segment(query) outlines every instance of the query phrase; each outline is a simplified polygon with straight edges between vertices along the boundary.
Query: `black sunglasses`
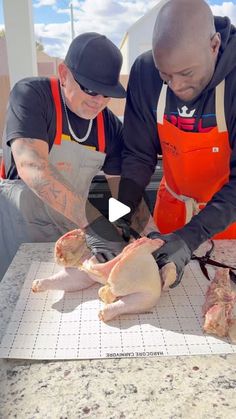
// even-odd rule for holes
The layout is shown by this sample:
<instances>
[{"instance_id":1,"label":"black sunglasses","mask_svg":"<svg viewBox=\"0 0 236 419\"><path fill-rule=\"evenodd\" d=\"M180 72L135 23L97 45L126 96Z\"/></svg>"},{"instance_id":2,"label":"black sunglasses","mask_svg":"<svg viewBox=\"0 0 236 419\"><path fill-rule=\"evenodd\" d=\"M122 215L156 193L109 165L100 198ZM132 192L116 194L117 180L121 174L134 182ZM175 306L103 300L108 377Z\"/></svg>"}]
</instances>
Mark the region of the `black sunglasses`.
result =
<instances>
[{"instance_id":1,"label":"black sunglasses","mask_svg":"<svg viewBox=\"0 0 236 419\"><path fill-rule=\"evenodd\" d=\"M95 97L96 96L100 95L100 93L98 93L85 87L79 83L77 82L79 85L82 91L88 95L91 96ZM101 94L101 96L105 97L103 98L107 98L110 96L106 96Z\"/></svg>"}]
</instances>

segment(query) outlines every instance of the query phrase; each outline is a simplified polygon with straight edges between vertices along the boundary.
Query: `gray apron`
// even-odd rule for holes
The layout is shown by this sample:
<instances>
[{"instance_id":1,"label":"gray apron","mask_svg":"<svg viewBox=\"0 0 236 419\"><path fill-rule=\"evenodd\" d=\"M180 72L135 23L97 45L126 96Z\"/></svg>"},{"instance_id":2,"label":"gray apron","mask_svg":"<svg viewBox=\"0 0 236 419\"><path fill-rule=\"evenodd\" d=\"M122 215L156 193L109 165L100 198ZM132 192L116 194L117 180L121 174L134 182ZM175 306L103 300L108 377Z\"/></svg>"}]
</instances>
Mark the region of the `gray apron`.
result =
<instances>
[{"instance_id":1,"label":"gray apron","mask_svg":"<svg viewBox=\"0 0 236 419\"><path fill-rule=\"evenodd\" d=\"M26 242L51 242L55 241L64 233L78 227L71 221L47 205L33 193L23 181L19 180L5 180L0 180L0 218L1 222L0 231L0 281L16 252L20 244ZM106 155L101 152L93 150L74 141L70 141L68 136L63 135L62 140L60 145L53 145L49 155L49 160L71 184L84 199L85 204L88 196L90 184L93 178L102 168Z\"/></svg>"}]
</instances>

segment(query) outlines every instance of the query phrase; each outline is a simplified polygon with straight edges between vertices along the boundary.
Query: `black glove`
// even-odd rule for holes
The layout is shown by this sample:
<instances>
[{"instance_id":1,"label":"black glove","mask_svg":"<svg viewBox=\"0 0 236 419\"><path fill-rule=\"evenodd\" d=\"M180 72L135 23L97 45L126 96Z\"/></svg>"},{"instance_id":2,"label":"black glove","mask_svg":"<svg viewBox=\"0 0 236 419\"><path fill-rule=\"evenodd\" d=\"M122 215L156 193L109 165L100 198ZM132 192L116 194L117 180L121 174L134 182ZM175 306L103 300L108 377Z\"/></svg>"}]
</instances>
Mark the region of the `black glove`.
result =
<instances>
[{"instance_id":1,"label":"black glove","mask_svg":"<svg viewBox=\"0 0 236 419\"><path fill-rule=\"evenodd\" d=\"M180 282L182 278L184 271L185 265L187 265L191 259L192 253L190 249L184 240L176 233L174 233L163 235L157 232L150 232L147 237L153 239L159 238L166 242L162 246L152 253L157 264L160 269L168 263L174 262L176 266L176 281L169 288L173 288L177 286Z\"/></svg>"},{"instance_id":2,"label":"black glove","mask_svg":"<svg viewBox=\"0 0 236 419\"><path fill-rule=\"evenodd\" d=\"M122 251L126 244L116 229L105 217L101 216L94 221L85 228L85 235L87 246L100 263L105 262L112 259L116 256Z\"/></svg>"},{"instance_id":3,"label":"black glove","mask_svg":"<svg viewBox=\"0 0 236 419\"><path fill-rule=\"evenodd\" d=\"M130 221L123 219L125 218L121 218L114 222L114 223L116 226L122 230L122 235L123 239L127 242L129 242L131 236L130 225Z\"/></svg>"}]
</instances>

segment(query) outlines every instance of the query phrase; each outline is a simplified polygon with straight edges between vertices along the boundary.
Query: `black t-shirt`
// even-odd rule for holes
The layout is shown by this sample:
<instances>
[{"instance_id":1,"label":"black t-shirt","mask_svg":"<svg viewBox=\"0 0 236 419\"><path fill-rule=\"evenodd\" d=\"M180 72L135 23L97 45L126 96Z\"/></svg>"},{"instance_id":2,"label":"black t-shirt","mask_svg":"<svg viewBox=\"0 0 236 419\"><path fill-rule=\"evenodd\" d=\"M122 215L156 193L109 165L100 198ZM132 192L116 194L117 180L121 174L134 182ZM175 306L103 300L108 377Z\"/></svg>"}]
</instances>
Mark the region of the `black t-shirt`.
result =
<instances>
[{"instance_id":1,"label":"black t-shirt","mask_svg":"<svg viewBox=\"0 0 236 419\"><path fill-rule=\"evenodd\" d=\"M8 179L14 179L19 178L13 157L11 151L11 141L16 138L24 138L41 139L49 144L49 151L52 147L56 132L56 111L50 85L50 79L36 77L23 79L16 83L10 94L6 118L6 125L3 138L3 156L6 169L6 175ZM122 124L118 118L106 107L103 112L106 146L105 150L106 156L102 169L106 174L113 175L119 175L121 168L121 153L123 145L123 133ZM68 115L71 126L75 134L81 139L87 132L89 121L79 117L67 108ZM95 118L89 137L80 145L94 147L98 150L97 121ZM62 100L61 97L62 116L63 114L62 133L65 135L70 135ZM71 140L76 141L71 136Z\"/></svg>"}]
</instances>

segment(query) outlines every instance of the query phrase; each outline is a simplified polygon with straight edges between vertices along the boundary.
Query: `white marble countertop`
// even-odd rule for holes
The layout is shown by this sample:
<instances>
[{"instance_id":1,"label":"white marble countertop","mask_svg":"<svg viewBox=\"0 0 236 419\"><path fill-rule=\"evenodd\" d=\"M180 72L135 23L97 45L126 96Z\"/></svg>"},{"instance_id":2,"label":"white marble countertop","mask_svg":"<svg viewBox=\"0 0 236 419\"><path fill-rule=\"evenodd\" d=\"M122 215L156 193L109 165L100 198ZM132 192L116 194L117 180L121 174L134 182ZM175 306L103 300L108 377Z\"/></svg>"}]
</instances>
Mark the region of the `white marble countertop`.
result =
<instances>
[{"instance_id":1,"label":"white marble countertop","mask_svg":"<svg viewBox=\"0 0 236 419\"><path fill-rule=\"evenodd\" d=\"M132 418L189 419L215 419L235 417L236 407L236 354L232 355L223 355L119 359L60 361L0 360L0 418L33 419L37 418L62 419L92 418L111 419ZM14 308L27 272L32 261L53 261L53 244L22 244L0 285L0 340L3 335ZM236 240L216 243L216 259L236 265Z\"/></svg>"}]
</instances>

